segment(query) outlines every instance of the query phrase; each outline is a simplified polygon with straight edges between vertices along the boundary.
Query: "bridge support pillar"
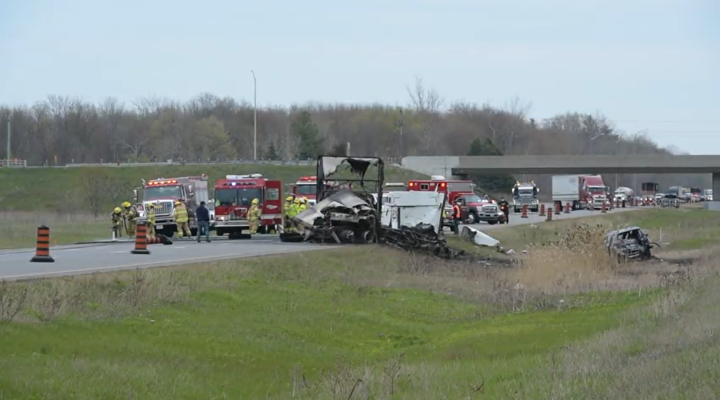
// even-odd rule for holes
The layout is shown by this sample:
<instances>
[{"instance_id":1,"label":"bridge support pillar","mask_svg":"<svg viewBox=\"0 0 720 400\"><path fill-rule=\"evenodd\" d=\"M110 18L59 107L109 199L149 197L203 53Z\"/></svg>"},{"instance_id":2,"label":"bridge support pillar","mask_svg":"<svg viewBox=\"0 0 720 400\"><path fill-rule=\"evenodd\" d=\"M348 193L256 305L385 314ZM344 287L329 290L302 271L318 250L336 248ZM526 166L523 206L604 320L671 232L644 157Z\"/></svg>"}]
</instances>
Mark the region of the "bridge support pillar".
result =
<instances>
[{"instance_id":1,"label":"bridge support pillar","mask_svg":"<svg viewBox=\"0 0 720 400\"><path fill-rule=\"evenodd\" d=\"M712 183L713 197L713 201L705 201L705 209L710 210L716 211L720 211L720 198L716 197L720 195L720 172L716 173L712 173Z\"/></svg>"}]
</instances>

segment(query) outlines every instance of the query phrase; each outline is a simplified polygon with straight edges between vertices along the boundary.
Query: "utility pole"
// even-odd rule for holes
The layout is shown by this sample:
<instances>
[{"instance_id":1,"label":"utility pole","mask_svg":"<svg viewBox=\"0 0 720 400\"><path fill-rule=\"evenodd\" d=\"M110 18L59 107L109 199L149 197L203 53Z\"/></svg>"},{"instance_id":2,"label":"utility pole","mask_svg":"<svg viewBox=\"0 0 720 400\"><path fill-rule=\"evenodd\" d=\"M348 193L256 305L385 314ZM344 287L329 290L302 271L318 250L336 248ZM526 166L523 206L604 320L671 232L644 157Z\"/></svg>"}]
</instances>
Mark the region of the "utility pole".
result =
<instances>
[{"instance_id":1,"label":"utility pole","mask_svg":"<svg viewBox=\"0 0 720 400\"><path fill-rule=\"evenodd\" d=\"M253 74L254 88L254 160L257 161L257 86L256 77L254 71L255 70L251 70L252 76Z\"/></svg>"},{"instance_id":2,"label":"utility pole","mask_svg":"<svg viewBox=\"0 0 720 400\"><path fill-rule=\"evenodd\" d=\"M399 129L400 137L400 154L401 160L403 156L404 158L405 147L404 143L403 128L404 123L403 122L403 110L401 107L399 111L400 116L397 122L397 125Z\"/></svg>"},{"instance_id":3,"label":"utility pole","mask_svg":"<svg viewBox=\"0 0 720 400\"><path fill-rule=\"evenodd\" d=\"M7 157L8 163L11 158L11 114L8 114L7 131Z\"/></svg>"}]
</instances>

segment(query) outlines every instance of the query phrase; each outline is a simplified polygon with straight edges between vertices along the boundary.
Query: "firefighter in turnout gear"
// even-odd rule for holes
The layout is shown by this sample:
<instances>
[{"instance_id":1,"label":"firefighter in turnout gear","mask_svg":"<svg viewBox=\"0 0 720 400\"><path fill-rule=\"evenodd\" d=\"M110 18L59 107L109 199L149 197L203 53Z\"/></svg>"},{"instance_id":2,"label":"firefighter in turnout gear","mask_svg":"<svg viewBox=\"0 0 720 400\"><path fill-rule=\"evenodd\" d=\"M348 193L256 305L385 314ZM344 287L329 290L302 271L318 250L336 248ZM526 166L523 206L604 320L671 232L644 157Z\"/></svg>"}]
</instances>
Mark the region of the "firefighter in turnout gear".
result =
<instances>
[{"instance_id":1,"label":"firefighter in turnout gear","mask_svg":"<svg viewBox=\"0 0 720 400\"><path fill-rule=\"evenodd\" d=\"M261 218L262 211L259 205L259 200L256 198L252 200L252 204L248 212L248 217L250 228L250 234L256 234Z\"/></svg>"},{"instance_id":2,"label":"firefighter in turnout gear","mask_svg":"<svg viewBox=\"0 0 720 400\"><path fill-rule=\"evenodd\" d=\"M138 216L138 211L135 205L133 205L129 202L125 201L122 205L124 209L124 214L123 216L125 220L126 226L126 230L129 237L133 237L135 235L136 225L136 219Z\"/></svg>"},{"instance_id":3,"label":"firefighter in turnout gear","mask_svg":"<svg viewBox=\"0 0 720 400\"><path fill-rule=\"evenodd\" d=\"M301 212L305 211L307 208L307 203L308 201L306 197L302 197L300 200L300 206L298 211L298 215Z\"/></svg>"},{"instance_id":4,"label":"firefighter in turnout gear","mask_svg":"<svg viewBox=\"0 0 720 400\"><path fill-rule=\"evenodd\" d=\"M154 237L156 234L155 230L156 216L156 209L160 207L159 203L155 203L147 205L147 237Z\"/></svg>"},{"instance_id":5,"label":"firefighter in turnout gear","mask_svg":"<svg viewBox=\"0 0 720 400\"><path fill-rule=\"evenodd\" d=\"M122 237L122 233L123 219L122 210L120 207L116 207L111 214L112 228L113 233L114 233L116 238Z\"/></svg>"},{"instance_id":6,"label":"firefighter in turnout gear","mask_svg":"<svg viewBox=\"0 0 720 400\"><path fill-rule=\"evenodd\" d=\"M499 204L502 212L504 213L506 223L509 223L509 202L506 201L504 197L501 197Z\"/></svg>"},{"instance_id":7,"label":"firefighter in turnout gear","mask_svg":"<svg viewBox=\"0 0 720 400\"><path fill-rule=\"evenodd\" d=\"M293 215L294 203L294 196L287 196L283 209L284 215L284 227L285 232L294 232L293 225L291 219Z\"/></svg>"},{"instance_id":8,"label":"firefighter in turnout gear","mask_svg":"<svg viewBox=\"0 0 720 400\"><path fill-rule=\"evenodd\" d=\"M183 203L179 201L175 201L175 208L173 213L177 227L178 237L182 237L186 236L188 237L192 236L190 231L188 222L189 220L188 213L187 209Z\"/></svg>"}]
</instances>

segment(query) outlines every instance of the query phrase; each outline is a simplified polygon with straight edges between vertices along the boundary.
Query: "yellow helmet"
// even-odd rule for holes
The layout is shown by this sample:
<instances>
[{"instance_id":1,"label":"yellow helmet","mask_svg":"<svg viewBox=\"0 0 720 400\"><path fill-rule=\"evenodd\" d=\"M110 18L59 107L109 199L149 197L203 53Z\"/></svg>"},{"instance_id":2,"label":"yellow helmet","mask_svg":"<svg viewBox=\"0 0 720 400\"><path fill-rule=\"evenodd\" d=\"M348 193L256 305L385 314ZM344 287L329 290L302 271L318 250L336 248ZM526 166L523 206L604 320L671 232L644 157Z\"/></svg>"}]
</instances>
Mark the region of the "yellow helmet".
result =
<instances>
[{"instance_id":1,"label":"yellow helmet","mask_svg":"<svg viewBox=\"0 0 720 400\"><path fill-rule=\"evenodd\" d=\"M302 200L302 201L305 205L308 201L307 197L303 197Z\"/></svg>"},{"instance_id":2,"label":"yellow helmet","mask_svg":"<svg viewBox=\"0 0 720 400\"><path fill-rule=\"evenodd\" d=\"M286 202L291 202L293 201L293 197L292 196L288 196L287 198L286 196Z\"/></svg>"},{"instance_id":3,"label":"yellow helmet","mask_svg":"<svg viewBox=\"0 0 720 400\"><path fill-rule=\"evenodd\" d=\"M295 203L300 204L301 202L301 198L297 197L296 199L295 197Z\"/></svg>"},{"instance_id":4,"label":"yellow helmet","mask_svg":"<svg viewBox=\"0 0 720 400\"><path fill-rule=\"evenodd\" d=\"M114 210L114 213L117 214L121 213L122 211L120 207L116 207Z\"/></svg>"},{"instance_id":5,"label":"yellow helmet","mask_svg":"<svg viewBox=\"0 0 720 400\"><path fill-rule=\"evenodd\" d=\"M162 208L162 205L158 202L156 203L154 203L153 206L154 208L158 209Z\"/></svg>"},{"instance_id":6,"label":"yellow helmet","mask_svg":"<svg viewBox=\"0 0 720 400\"><path fill-rule=\"evenodd\" d=\"M176 204L176 206L181 204L181 202L180 201L176 201L174 204L175 206Z\"/></svg>"},{"instance_id":7,"label":"yellow helmet","mask_svg":"<svg viewBox=\"0 0 720 400\"><path fill-rule=\"evenodd\" d=\"M256 198L252 200L252 204L259 204L259 200Z\"/></svg>"},{"instance_id":8,"label":"yellow helmet","mask_svg":"<svg viewBox=\"0 0 720 400\"><path fill-rule=\"evenodd\" d=\"M126 208L129 208L131 205L131 203L126 201L127 202L122 203L122 206Z\"/></svg>"}]
</instances>

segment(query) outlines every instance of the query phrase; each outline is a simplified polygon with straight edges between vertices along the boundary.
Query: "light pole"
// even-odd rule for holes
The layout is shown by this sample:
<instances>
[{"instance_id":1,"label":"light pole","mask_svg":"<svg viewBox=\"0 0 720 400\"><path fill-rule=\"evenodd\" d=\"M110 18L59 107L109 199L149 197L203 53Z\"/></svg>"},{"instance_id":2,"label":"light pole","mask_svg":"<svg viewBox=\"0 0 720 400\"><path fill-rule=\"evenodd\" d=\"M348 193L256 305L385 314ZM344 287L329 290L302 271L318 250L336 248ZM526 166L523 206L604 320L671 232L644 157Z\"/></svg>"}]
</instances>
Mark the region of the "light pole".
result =
<instances>
[{"instance_id":1,"label":"light pole","mask_svg":"<svg viewBox=\"0 0 720 400\"><path fill-rule=\"evenodd\" d=\"M616 156L619 155L619 144L622 139L623 138L618 138L616 142L615 141L616 152ZM618 185L618 173L615 173L615 188L617 191Z\"/></svg>"},{"instance_id":2,"label":"light pole","mask_svg":"<svg viewBox=\"0 0 720 400\"><path fill-rule=\"evenodd\" d=\"M255 70L251 70L252 76L253 74L254 88L254 160L257 161L257 84L256 77L254 71Z\"/></svg>"}]
</instances>

